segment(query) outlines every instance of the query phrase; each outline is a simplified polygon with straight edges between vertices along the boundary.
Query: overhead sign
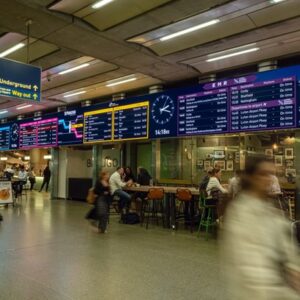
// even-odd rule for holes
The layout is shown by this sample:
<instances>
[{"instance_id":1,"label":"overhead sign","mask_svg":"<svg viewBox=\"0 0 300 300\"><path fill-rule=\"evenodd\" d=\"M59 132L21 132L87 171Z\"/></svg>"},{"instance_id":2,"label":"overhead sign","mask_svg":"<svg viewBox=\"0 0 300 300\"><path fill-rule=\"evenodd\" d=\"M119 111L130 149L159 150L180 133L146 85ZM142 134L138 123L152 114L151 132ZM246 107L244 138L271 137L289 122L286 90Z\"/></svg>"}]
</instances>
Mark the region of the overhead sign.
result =
<instances>
[{"instance_id":1,"label":"overhead sign","mask_svg":"<svg viewBox=\"0 0 300 300\"><path fill-rule=\"evenodd\" d=\"M30 100L38 102L41 100L41 69L38 67L21 63L14 61L0 58L0 96L3 96L17 98L24 100Z\"/></svg>"}]
</instances>

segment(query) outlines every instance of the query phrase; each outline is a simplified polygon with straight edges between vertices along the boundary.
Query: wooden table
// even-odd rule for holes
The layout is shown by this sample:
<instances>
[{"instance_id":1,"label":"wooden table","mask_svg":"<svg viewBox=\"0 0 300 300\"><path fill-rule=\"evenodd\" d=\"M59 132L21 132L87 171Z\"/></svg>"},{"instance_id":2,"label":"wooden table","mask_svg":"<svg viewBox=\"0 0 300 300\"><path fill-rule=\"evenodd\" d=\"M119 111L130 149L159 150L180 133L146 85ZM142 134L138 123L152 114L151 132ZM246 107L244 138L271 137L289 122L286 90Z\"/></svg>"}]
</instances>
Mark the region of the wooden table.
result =
<instances>
[{"instance_id":1,"label":"wooden table","mask_svg":"<svg viewBox=\"0 0 300 300\"><path fill-rule=\"evenodd\" d=\"M125 190L129 192L148 192L150 188L160 188L164 189L165 196L166 196L165 200L166 214L166 223L169 228L175 229L176 224L176 214L175 195L178 189L186 189L190 190L192 194L194 199L198 199L200 193L198 189L194 187L169 186L133 186L131 187L124 187L124 191Z\"/></svg>"}]
</instances>

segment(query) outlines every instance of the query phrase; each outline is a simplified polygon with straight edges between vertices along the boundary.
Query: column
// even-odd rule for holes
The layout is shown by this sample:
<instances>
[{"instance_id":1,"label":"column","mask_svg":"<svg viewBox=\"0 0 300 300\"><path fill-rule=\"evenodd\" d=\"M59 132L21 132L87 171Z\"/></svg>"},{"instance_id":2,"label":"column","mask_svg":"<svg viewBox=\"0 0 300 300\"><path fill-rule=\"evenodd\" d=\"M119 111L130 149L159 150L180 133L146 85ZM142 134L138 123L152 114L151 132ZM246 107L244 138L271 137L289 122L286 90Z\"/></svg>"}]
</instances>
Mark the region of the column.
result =
<instances>
[{"instance_id":1,"label":"column","mask_svg":"<svg viewBox=\"0 0 300 300\"><path fill-rule=\"evenodd\" d=\"M103 149L102 145L93 145L92 154L92 166L93 180L93 184L94 186L99 176L99 172L102 168L102 149Z\"/></svg>"},{"instance_id":2,"label":"column","mask_svg":"<svg viewBox=\"0 0 300 300\"><path fill-rule=\"evenodd\" d=\"M59 174L59 150L56 148L51 148L50 153L52 157L50 162L51 178L50 186L51 194L51 199L56 199L58 198Z\"/></svg>"}]
</instances>

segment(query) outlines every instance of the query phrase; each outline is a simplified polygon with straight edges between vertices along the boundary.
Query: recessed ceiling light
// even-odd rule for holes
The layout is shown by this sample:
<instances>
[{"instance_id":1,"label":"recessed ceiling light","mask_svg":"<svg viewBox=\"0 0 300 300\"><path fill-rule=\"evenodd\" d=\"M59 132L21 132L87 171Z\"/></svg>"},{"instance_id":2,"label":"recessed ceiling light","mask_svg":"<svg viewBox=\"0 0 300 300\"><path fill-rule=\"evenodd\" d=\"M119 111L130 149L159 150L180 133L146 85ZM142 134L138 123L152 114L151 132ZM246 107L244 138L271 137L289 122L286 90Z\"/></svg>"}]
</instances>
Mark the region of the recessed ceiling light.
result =
<instances>
[{"instance_id":1,"label":"recessed ceiling light","mask_svg":"<svg viewBox=\"0 0 300 300\"><path fill-rule=\"evenodd\" d=\"M165 41L182 35L198 30L215 24L221 21L219 19L215 19L192 27L182 30L172 34L170 34L160 38L160 41Z\"/></svg>"},{"instance_id":2,"label":"recessed ceiling light","mask_svg":"<svg viewBox=\"0 0 300 300\"><path fill-rule=\"evenodd\" d=\"M128 76L124 76L126 77L117 78L119 79L111 80L106 82L106 87L110 87L126 83L131 82L137 80L137 78L136 77Z\"/></svg>"},{"instance_id":3,"label":"recessed ceiling light","mask_svg":"<svg viewBox=\"0 0 300 300\"><path fill-rule=\"evenodd\" d=\"M24 156L24 160L29 161L30 160L30 156Z\"/></svg>"},{"instance_id":4,"label":"recessed ceiling light","mask_svg":"<svg viewBox=\"0 0 300 300\"><path fill-rule=\"evenodd\" d=\"M89 63L85 63L83 64L82 64L78 66L62 71L58 73L58 74L62 75L68 73L84 68L90 65Z\"/></svg>"},{"instance_id":5,"label":"recessed ceiling light","mask_svg":"<svg viewBox=\"0 0 300 300\"><path fill-rule=\"evenodd\" d=\"M64 95L64 98L66 98L78 95L86 93L86 91L80 91L78 92L77 92L69 94Z\"/></svg>"},{"instance_id":6,"label":"recessed ceiling light","mask_svg":"<svg viewBox=\"0 0 300 300\"><path fill-rule=\"evenodd\" d=\"M0 160L3 161L7 161L9 159L6 157L0 157Z\"/></svg>"},{"instance_id":7,"label":"recessed ceiling light","mask_svg":"<svg viewBox=\"0 0 300 300\"><path fill-rule=\"evenodd\" d=\"M1 112L0 110L0 114L5 114L9 112L6 110L2 110Z\"/></svg>"},{"instance_id":8,"label":"recessed ceiling light","mask_svg":"<svg viewBox=\"0 0 300 300\"><path fill-rule=\"evenodd\" d=\"M52 159L52 155L45 155L42 157L46 160L51 160Z\"/></svg>"},{"instance_id":9,"label":"recessed ceiling light","mask_svg":"<svg viewBox=\"0 0 300 300\"><path fill-rule=\"evenodd\" d=\"M17 110L20 110L31 107L33 106L30 104L26 105L24 105L22 106L16 107Z\"/></svg>"},{"instance_id":10,"label":"recessed ceiling light","mask_svg":"<svg viewBox=\"0 0 300 300\"><path fill-rule=\"evenodd\" d=\"M102 0L100 1L99 1L93 4L92 7L93 9L97 9L102 7L114 1L115 0Z\"/></svg>"},{"instance_id":11,"label":"recessed ceiling light","mask_svg":"<svg viewBox=\"0 0 300 300\"><path fill-rule=\"evenodd\" d=\"M253 48L247 49L231 53L214 57L214 58L207 59L206 62L211 62L228 58L235 56L257 51L261 48L255 47ZM213 54L216 55L218 55L218 53Z\"/></svg>"},{"instance_id":12,"label":"recessed ceiling light","mask_svg":"<svg viewBox=\"0 0 300 300\"><path fill-rule=\"evenodd\" d=\"M0 54L0 58L3 57L4 57L18 50L19 49L24 47L26 45L23 43L19 43L14 46L6 50L1 53Z\"/></svg>"},{"instance_id":13,"label":"recessed ceiling light","mask_svg":"<svg viewBox=\"0 0 300 300\"><path fill-rule=\"evenodd\" d=\"M285 1L286 0L270 0L271 3L277 3Z\"/></svg>"}]
</instances>

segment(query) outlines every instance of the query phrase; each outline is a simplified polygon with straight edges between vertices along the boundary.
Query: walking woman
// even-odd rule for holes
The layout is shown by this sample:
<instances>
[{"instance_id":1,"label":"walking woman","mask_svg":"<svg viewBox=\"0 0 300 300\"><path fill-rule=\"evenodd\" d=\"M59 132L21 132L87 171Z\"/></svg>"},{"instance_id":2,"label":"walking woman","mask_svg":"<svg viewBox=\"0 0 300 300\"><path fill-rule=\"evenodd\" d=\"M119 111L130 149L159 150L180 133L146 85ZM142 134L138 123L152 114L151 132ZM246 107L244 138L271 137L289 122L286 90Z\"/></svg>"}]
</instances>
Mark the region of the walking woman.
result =
<instances>
[{"instance_id":1,"label":"walking woman","mask_svg":"<svg viewBox=\"0 0 300 300\"><path fill-rule=\"evenodd\" d=\"M271 176L274 172L274 164L263 157L252 157L246 161L245 170L240 178L241 189L238 195L228 206L225 215L223 238L221 245L223 246L224 261L227 265L226 274L231 300L300 300L300 271L299 266L300 258L291 242L290 224L285 219L269 198L269 190L272 180Z\"/></svg>"},{"instance_id":2,"label":"walking woman","mask_svg":"<svg viewBox=\"0 0 300 300\"><path fill-rule=\"evenodd\" d=\"M100 172L98 181L97 181L95 186L94 189L94 193L96 196L95 205L93 209L89 212L86 218L98 222L97 226L100 233L106 233L108 221L109 211L109 207L111 200L109 184L109 173L107 172Z\"/></svg>"}]
</instances>

